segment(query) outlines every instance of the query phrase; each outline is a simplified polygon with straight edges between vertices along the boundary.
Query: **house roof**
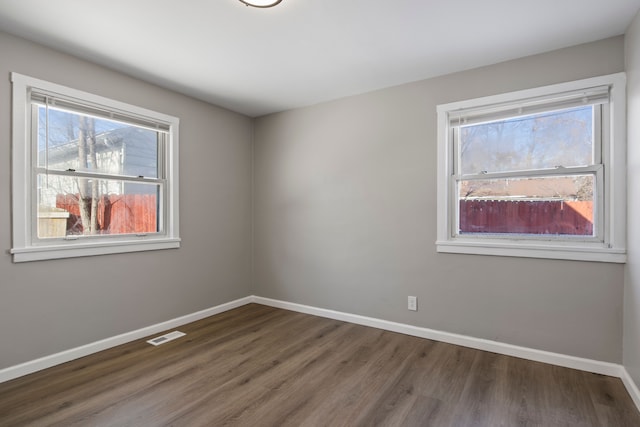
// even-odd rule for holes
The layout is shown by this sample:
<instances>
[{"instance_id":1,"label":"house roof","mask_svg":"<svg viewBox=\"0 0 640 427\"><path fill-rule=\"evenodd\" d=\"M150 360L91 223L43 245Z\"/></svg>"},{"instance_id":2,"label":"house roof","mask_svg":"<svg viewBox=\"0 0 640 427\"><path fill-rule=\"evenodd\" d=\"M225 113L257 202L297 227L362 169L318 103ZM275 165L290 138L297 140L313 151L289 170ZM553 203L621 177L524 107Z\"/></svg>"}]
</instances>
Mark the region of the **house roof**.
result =
<instances>
[{"instance_id":1,"label":"house roof","mask_svg":"<svg viewBox=\"0 0 640 427\"><path fill-rule=\"evenodd\" d=\"M119 151L125 146L131 149L142 148L157 143L153 139L154 133L134 127L123 127L96 135L96 143L95 147L96 153ZM44 155L48 150L48 160L50 165L62 163L77 159L78 155L78 139L50 145L46 148L40 150L40 155Z\"/></svg>"}]
</instances>

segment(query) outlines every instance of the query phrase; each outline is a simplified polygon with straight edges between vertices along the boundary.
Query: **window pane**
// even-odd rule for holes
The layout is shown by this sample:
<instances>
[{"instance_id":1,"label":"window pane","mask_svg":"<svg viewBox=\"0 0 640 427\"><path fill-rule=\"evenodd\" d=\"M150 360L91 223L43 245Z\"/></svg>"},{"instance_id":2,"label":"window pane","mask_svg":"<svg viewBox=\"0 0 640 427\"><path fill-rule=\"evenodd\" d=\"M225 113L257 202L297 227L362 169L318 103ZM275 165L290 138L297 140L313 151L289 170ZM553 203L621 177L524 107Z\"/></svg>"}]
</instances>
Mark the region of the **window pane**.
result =
<instances>
[{"instance_id":1,"label":"window pane","mask_svg":"<svg viewBox=\"0 0 640 427\"><path fill-rule=\"evenodd\" d=\"M118 180L95 180L84 178L39 174L38 179L38 228L37 233L39 238L52 238L73 235L110 235L159 232L159 205L160 184L152 183L131 183Z\"/></svg>"},{"instance_id":2,"label":"window pane","mask_svg":"<svg viewBox=\"0 0 640 427\"><path fill-rule=\"evenodd\" d=\"M591 175L570 176L537 178L514 178L483 180L463 180L458 183L459 205L458 233L462 234L475 233L504 233L515 234L595 236L594 217L595 176Z\"/></svg>"},{"instance_id":3,"label":"window pane","mask_svg":"<svg viewBox=\"0 0 640 427\"><path fill-rule=\"evenodd\" d=\"M572 109L514 118L475 125L460 126L458 148L460 155L460 173L464 175L481 173L554 168L558 166L570 167L575 166L586 166L594 163L593 112L597 105Z\"/></svg>"},{"instance_id":4,"label":"window pane","mask_svg":"<svg viewBox=\"0 0 640 427\"><path fill-rule=\"evenodd\" d=\"M158 178L158 154L159 132L115 121L90 117L81 114L39 105L38 110L38 166L56 170L73 169L79 171L88 171L97 173Z\"/></svg>"}]
</instances>

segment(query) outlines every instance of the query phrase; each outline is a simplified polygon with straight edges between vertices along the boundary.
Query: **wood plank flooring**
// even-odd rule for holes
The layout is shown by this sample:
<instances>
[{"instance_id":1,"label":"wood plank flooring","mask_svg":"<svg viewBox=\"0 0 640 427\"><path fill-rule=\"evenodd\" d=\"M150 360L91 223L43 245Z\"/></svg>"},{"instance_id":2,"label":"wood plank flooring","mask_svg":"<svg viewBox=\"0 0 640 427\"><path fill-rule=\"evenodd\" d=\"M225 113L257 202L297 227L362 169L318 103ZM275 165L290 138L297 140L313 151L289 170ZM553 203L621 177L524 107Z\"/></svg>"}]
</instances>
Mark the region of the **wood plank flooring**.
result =
<instances>
[{"instance_id":1,"label":"wood plank flooring","mask_svg":"<svg viewBox=\"0 0 640 427\"><path fill-rule=\"evenodd\" d=\"M616 426L640 426L640 415L619 379L549 365L254 304L250 304L179 328L186 336L156 347L139 340L0 385L0 426L455 426Z\"/></svg>"}]
</instances>

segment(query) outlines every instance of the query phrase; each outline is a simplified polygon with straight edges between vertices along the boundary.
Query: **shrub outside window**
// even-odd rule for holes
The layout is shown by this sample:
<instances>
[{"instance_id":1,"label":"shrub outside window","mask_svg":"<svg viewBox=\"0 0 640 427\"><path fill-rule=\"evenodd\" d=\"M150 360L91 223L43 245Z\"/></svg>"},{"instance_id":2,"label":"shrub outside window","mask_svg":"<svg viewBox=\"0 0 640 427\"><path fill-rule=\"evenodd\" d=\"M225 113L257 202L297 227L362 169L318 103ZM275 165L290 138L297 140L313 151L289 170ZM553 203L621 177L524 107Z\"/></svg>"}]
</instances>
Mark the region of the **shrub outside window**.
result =
<instances>
[{"instance_id":1,"label":"shrub outside window","mask_svg":"<svg viewBox=\"0 0 640 427\"><path fill-rule=\"evenodd\" d=\"M625 111L624 74L612 75L438 106L438 252L445 252L617 262L625 262Z\"/></svg>"},{"instance_id":2,"label":"shrub outside window","mask_svg":"<svg viewBox=\"0 0 640 427\"><path fill-rule=\"evenodd\" d=\"M177 169L178 119L169 116L18 74L12 72L13 92L13 213L14 244L12 250L15 262L179 247L178 218Z\"/></svg>"}]
</instances>

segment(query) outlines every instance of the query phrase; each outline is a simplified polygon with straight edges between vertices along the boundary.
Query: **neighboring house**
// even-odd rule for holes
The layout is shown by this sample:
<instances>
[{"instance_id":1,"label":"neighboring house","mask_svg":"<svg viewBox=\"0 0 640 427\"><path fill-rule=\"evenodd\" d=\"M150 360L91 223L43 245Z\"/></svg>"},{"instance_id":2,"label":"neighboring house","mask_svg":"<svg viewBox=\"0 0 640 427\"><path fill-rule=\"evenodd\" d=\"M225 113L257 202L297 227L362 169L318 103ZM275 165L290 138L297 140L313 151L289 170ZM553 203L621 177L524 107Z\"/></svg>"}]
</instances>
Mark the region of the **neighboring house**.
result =
<instances>
[{"instance_id":1,"label":"neighboring house","mask_svg":"<svg viewBox=\"0 0 640 427\"><path fill-rule=\"evenodd\" d=\"M157 187L149 185L112 179L99 179L98 192L98 217L99 229L103 234L149 232L156 230L157 195ZM141 128L127 126L98 134L95 138L96 165L89 164L88 171L102 174L115 175L156 177L158 168L157 143L157 133ZM47 181L41 185L39 216L48 218L54 211L56 220L61 218L61 210L69 213L65 234L81 234L83 229L78 201L80 194L79 178L51 174L39 179ZM47 166L49 170L81 170L78 149L78 139L64 143L52 144L46 149L40 151L39 159L48 159ZM48 225L41 221L42 226L39 232L40 237L60 237L60 227ZM59 230L54 232L44 230Z\"/></svg>"},{"instance_id":2,"label":"neighboring house","mask_svg":"<svg viewBox=\"0 0 640 427\"><path fill-rule=\"evenodd\" d=\"M126 175L135 177L142 176L157 177L157 146L156 133L142 128L127 126L96 135L95 147L97 160L97 166L90 165L89 169L100 173L109 174ZM74 140L60 144L53 144L48 147L48 157L45 149L38 154L42 160L48 158L48 167L52 169L65 170L71 169L80 170L78 148L78 141ZM149 189L136 184L112 181L107 183L103 180L101 194L119 194L130 193L134 189L138 192L149 193ZM60 183L59 192L75 194L79 190Z\"/></svg>"}]
</instances>

